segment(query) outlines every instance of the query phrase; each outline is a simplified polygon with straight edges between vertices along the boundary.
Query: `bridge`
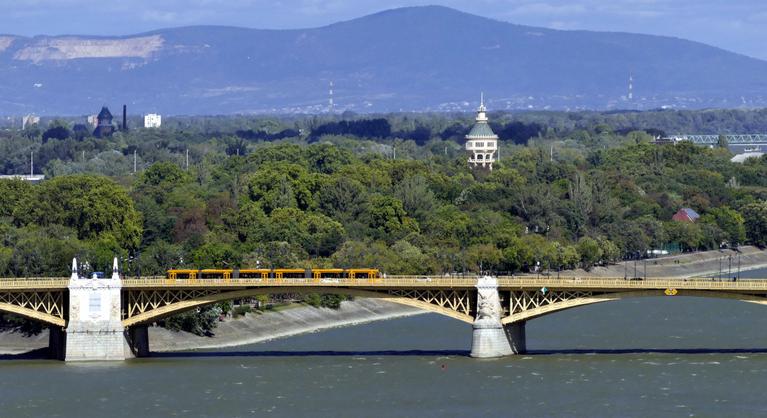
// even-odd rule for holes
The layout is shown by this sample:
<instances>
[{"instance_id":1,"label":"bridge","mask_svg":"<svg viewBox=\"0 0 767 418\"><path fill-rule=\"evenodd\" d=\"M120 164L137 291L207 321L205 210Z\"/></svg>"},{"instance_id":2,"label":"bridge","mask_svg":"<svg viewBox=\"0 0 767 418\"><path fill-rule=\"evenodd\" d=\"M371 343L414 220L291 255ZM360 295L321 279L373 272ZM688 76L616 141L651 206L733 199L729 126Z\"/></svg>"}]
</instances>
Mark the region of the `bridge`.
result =
<instances>
[{"instance_id":1,"label":"bridge","mask_svg":"<svg viewBox=\"0 0 767 418\"><path fill-rule=\"evenodd\" d=\"M719 140L719 135L686 134L681 134L679 135L672 135L663 139L675 142L684 141L689 141L701 145L717 145ZM767 144L767 134L729 134L724 135L729 145Z\"/></svg>"},{"instance_id":2,"label":"bridge","mask_svg":"<svg viewBox=\"0 0 767 418\"><path fill-rule=\"evenodd\" d=\"M526 352L525 321L580 306L637 297L706 297L730 299L767 305L767 280L718 281L701 278L660 278L641 280L614 278L479 276L454 277L434 276L398 276L382 278L327 279L309 278L260 278L184 279L160 277L124 278L116 272L108 279L80 278L75 270L70 278L0 279L0 310L47 323L51 329L49 345L56 357L67 360L115 360L149 355L148 325L167 316L217 302L266 294L293 293L328 293L380 298L444 315L473 325L472 357L496 357Z\"/></svg>"}]
</instances>

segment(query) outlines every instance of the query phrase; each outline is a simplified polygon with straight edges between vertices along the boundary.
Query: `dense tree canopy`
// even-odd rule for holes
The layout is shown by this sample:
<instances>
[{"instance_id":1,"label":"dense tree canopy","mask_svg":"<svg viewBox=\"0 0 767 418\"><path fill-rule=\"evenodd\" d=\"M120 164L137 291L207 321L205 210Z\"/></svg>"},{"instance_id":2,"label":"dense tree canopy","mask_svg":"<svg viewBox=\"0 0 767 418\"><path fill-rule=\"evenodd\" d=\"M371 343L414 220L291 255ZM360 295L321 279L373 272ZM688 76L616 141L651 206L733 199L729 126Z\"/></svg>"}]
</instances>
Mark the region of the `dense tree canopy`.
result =
<instances>
[{"instance_id":1,"label":"dense tree canopy","mask_svg":"<svg viewBox=\"0 0 767 418\"><path fill-rule=\"evenodd\" d=\"M69 122L56 119L45 130L0 131L0 150L5 157L0 172L24 172L31 150L49 179L37 185L17 181L0 181L0 275L65 274L71 256L87 257L96 268L107 268L110 256L125 257L127 273L158 274L171 267L250 267L373 266L389 274L443 273L481 270L511 272L592 266L646 255L648 251L663 248L693 250L748 243L767 246L767 157L733 164L727 147L706 148L690 144L654 145L649 142L659 132L703 132L709 122L728 127L767 125L767 113L718 111L702 118L704 112L582 113L493 114L493 127L501 138L501 160L492 172L471 170L466 164L461 141L471 124L471 115L387 115L373 118L327 116L275 119L236 117L168 120L168 129L119 132L109 139L52 135ZM671 215L686 206L703 215L696 223L672 222Z\"/></svg>"}]
</instances>

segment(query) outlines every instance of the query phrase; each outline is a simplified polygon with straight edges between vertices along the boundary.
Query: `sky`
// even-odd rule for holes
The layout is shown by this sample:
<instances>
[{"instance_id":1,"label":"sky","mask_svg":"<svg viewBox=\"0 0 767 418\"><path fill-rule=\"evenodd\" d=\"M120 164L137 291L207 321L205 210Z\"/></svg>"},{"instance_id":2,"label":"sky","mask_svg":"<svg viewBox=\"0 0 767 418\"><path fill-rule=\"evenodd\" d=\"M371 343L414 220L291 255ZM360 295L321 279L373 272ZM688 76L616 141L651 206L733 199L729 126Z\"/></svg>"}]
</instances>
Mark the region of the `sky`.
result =
<instances>
[{"instance_id":1,"label":"sky","mask_svg":"<svg viewBox=\"0 0 767 418\"><path fill-rule=\"evenodd\" d=\"M436 4L495 19L520 24L558 29L579 29L605 31L619 31L673 36L701 42L757 58L767 60L767 0L401 0L98 0L0 0L0 33L29 36L44 34L126 35L175 26L198 25L224 25L272 29L317 27L396 7Z\"/></svg>"}]
</instances>

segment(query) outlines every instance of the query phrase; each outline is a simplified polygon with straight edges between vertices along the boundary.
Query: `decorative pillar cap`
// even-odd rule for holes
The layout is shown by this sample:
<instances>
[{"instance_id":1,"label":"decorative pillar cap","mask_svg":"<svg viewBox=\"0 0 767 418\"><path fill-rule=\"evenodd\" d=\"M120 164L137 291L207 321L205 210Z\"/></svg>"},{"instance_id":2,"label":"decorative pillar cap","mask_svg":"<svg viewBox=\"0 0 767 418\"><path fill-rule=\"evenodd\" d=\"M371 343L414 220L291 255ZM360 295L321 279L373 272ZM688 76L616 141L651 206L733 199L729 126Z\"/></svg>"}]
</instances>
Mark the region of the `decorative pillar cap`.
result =
<instances>
[{"instance_id":1,"label":"decorative pillar cap","mask_svg":"<svg viewBox=\"0 0 767 418\"><path fill-rule=\"evenodd\" d=\"M498 286L497 278L492 276L480 276L479 278L478 276L476 287L479 288L497 288Z\"/></svg>"},{"instance_id":2,"label":"decorative pillar cap","mask_svg":"<svg viewBox=\"0 0 767 418\"><path fill-rule=\"evenodd\" d=\"M113 265L112 280L120 280L119 270L118 266L118 262L117 257L114 257L113 261Z\"/></svg>"},{"instance_id":3,"label":"decorative pillar cap","mask_svg":"<svg viewBox=\"0 0 767 418\"><path fill-rule=\"evenodd\" d=\"M70 279L72 280L76 280L79 279L77 263L77 259L75 258L73 258L72 263L71 275Z\"/></svg>"}]
</instances>

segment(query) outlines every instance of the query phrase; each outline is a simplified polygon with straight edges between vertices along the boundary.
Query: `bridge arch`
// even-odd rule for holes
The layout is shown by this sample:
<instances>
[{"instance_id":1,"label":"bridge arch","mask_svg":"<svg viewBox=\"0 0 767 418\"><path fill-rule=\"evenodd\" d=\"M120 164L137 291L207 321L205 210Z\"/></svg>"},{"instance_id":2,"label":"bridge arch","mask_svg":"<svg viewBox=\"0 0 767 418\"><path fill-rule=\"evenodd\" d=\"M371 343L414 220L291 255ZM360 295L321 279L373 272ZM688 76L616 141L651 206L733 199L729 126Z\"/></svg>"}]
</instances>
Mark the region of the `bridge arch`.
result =
<instances>
[{"instance_id":1,"label":"bridge arch","mask_svg":"<svg viewBox=\"0 0 767 418\"><path fill-rule=\"evenodd\" d=\"M223 301L267 294L292 293L301 294L318 293L337 294L350 296L382 299L399 304L418 308L427 311L436 313L468 323L473 323L474 317L466 313L447 307L410 297L388 293L341 287L337 288L291 287L264 287L207 294L183 300L176 300L170 303L130 316L122 321L125 327L147 324L169 316L203 306Z\"/></svg>"},{"instance_id":2,"label":"bridge arch","mask_svg":"<svg viewBox=\"0 0 767 418\"><path fill-rule=\"evenodd\" d=\"M518 312L513 312L502 319L502 324L510 324L522 322L550 314L582 306L625 299L643 297L700 297L726 299L758 304L767 305L767 297L746 294L716 291L696 290L679 290L672 296L667 295L663 290L637 290L639 291L618 292L579 296L568 299L560 300L556 302L542 305L529 309Z\"/></svg>"},{"instance_id":3,"label":"bridge arch","mask_svg":"<svg viewBox=\"0 0 767 418\"><path fill-rule=\"evenodd\" d=\"M0 302L0 311L10 313L29 319L35 320L52 325L64 327L66 325L66 321L64 318L30 308L14 304L4 302Z\"/></svg>"}]
</instances>

